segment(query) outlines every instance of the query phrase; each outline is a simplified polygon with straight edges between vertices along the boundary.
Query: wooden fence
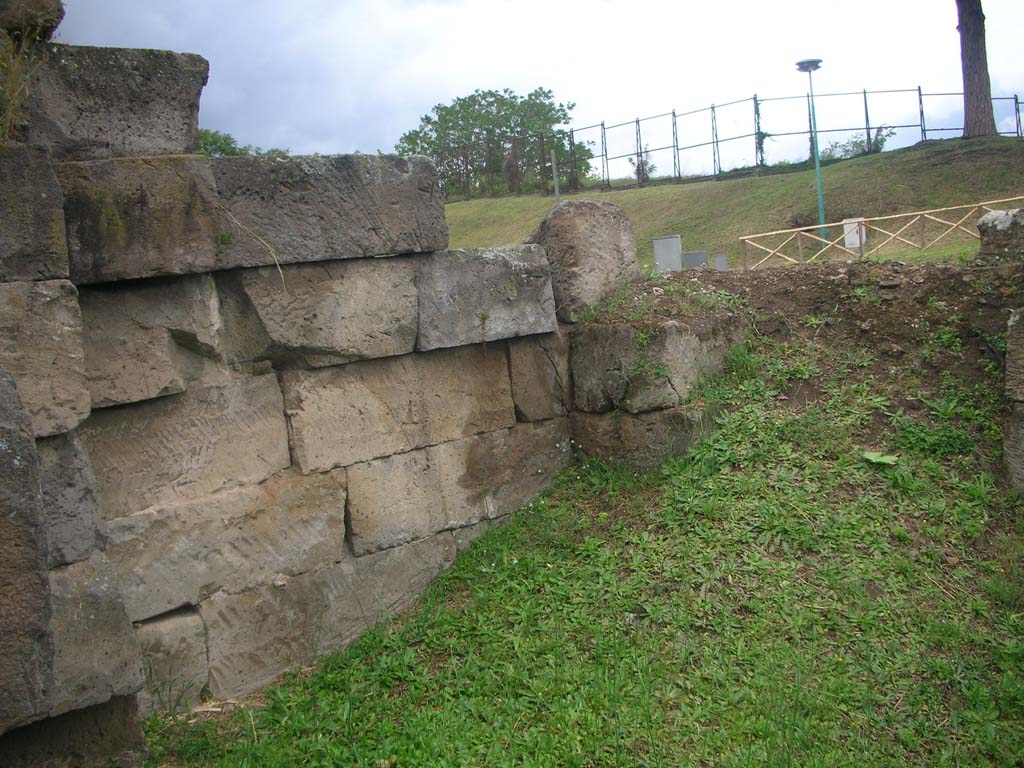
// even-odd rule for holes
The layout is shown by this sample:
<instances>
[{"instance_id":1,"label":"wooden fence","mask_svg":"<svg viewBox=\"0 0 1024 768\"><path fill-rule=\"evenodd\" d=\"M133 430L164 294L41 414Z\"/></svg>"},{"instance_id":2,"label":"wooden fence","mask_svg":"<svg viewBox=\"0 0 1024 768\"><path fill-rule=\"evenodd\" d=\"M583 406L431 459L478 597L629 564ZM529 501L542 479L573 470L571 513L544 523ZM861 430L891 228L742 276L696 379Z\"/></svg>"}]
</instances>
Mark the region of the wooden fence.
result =
<instances>
[{"instance_id":1,"label":"wooden fence","mask_svg":"<svg viewBox=\"0 0 1024 768\"><path fill-rule=\"evenodd\" d=\"M943 243L950 243L956 238L980 239L975 224L983 214L999 208L1024 207L1024 195L1010 198L936 209L845 221L748 235L740 238L743 248L743 264L745 269L755 269L766 265L805 264L835 258L862 259L911 251L925 251ZM858 227L861 237L854 236ZM860 247L850 244L859 241Z\"/></svg>"}]
</instances>

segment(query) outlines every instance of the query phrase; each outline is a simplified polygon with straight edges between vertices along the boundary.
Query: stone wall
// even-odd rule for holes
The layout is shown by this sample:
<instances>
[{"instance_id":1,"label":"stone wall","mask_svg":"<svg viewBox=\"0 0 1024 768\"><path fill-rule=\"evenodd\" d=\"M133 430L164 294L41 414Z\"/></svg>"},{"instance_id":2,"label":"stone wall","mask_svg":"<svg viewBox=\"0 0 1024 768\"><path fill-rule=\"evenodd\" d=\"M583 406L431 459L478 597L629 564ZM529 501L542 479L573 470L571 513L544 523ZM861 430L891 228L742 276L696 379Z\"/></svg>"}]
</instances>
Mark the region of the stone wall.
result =
<instances>
[{"instance_id":1,"label":"stone wall","mask_svg":"<svg viewBox=\"0 0 1024 768\"><path fill-rule=\"evenodd\" d=\"M671 371L663 381L622 374L638 363L635 328L571 325L592 304L637 272L634 237L615 206L586 203L559 205L529 245L469 251L451 251L435 169L426 158L379 156L205 158L191 154L206 62L194 55L56 46L36 72L17 141L0 147L0 628L0 752L4 765L132 765L143 759L140 714L253 691L294 666L341 647L413 599L483 530L529 501L571 460L571 438L605 457L649 463L689 445L701 422L678 406L700 370L716 367L741 330L735 320L689 328L666 324L649 350ZM59 2L23 2L55 23Z\"/></svg>"},{"instance_id":2,"label":"stone wall","mask_svg":"<svg viewBox=\"0 0 1024 768\"><path fill-rule=\"evenodd\" d=\"M1012 312L1008 325L1005 373L1006 392L1009 403L1010 412L1004 433L1004 454L1010 482L1024 495L1024 307Z\"/></svg>"},{"instance_id":3,"label":"stone wall","mask_svg":"<svg viewBox=\"0 0 1024 768\"><path fill-rule=\"evenodd\" d=\"M415 598L475 535L532 498L571 459L564 381L537 375L535 349L559 349L550 268L538 246L451 252L435 169L427 159L372 156L213 159L190 155L206 62L179 54L57 46L36 73L17 142L0 147L0 483L3 579L0 690L0 747L6 766L61 759L75 765L141 760L140 712L248 693L295 665L340 647Z\"/></svg>"}]
</instances>

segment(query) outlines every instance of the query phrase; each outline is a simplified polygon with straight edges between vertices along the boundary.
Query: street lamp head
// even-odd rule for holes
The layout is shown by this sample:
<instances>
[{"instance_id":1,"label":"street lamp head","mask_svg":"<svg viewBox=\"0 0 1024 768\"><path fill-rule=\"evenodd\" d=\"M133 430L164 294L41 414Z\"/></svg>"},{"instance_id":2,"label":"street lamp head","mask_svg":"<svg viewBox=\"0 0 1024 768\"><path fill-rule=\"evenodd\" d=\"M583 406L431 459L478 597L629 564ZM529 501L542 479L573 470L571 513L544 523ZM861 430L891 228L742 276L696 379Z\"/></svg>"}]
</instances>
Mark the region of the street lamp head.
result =
<instances>
[{"instance_id":1,"label":"street lamp head","mask_svg":"<svg viewBox=\"0 0 1024 768\"><path fill-rule=\"evenodd\" d=\"M797 67L800 72L812 72L817 70L820 68L822 60L820 59L806 59L797 62Z\"/></svg>"}]
</instances>

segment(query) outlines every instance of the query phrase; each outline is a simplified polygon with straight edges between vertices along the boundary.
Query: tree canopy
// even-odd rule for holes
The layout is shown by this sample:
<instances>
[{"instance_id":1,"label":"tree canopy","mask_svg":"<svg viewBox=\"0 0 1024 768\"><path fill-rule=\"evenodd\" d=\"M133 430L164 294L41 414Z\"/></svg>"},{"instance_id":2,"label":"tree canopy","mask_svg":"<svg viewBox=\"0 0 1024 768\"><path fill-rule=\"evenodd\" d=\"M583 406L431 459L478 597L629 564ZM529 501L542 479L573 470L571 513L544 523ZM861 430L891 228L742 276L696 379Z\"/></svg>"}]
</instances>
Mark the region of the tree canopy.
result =
<instances>
[{"instance_id":1,"label":"tree canopy","mask_svg":"<svg viewBox=\"0 0 1024 768\"><path fill-rule=\"evenodd\" d=\"M418 127L402 135L395 149L399 154L422 154L433 158L438 166L442 183L447 193L491 194L540 188L550 179L549 150L555 149L561 179L567 181L590 172L591 150L583 143L571 144L569 131L565 127L576 104L555 102L552 91L538 87L524 97L511 90L476 90L472 94L454 99L450 104L436 104L430 114L422 116Z\"/></svg>"},{"instance_id":2,"label":"tree canopy","mask_svg":"<svg viewBox=\"0 0 1024 768\"><path fill-rule=\"evenodd\" d=\"M285 149L272 148L264 150L252 145L239 145L234 137L227 133L206 129L200 129L199 132L197 153L213 157L238 156L285 156L289 155L289 150Z\"/></svg>"}]
</instances>

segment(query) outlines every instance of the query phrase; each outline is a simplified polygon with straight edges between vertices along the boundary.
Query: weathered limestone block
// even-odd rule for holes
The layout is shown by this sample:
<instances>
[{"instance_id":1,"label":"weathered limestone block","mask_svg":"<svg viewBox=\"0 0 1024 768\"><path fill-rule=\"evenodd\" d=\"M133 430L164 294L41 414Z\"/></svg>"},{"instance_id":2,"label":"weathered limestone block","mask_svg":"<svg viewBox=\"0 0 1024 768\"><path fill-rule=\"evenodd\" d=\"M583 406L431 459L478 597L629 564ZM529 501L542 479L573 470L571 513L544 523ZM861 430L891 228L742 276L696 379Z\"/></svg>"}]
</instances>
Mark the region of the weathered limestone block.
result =
<instances>
[{"instance_id":1,"label":"weathered limestone block","mask_svg":"<svg viewBox=\"0 0 1024 768\"><path fill-rule=\"evenodd\" d=\"M32 433L36 436L47 436L68 431L76 426L90 413L90 399L83 368L81 317L75 287L65 280L34 282L0 283L0 368L5 368L14 377L23 406L30 416Z\"/></svg>"},{"instance_id":2,"label":"weathered limestone block","mask_svg":"<svg viewBox=\"0 0 1024 768\"><path fill-rule=\"evenodd\" d=\"M56 166L56 173L65 194L64 212L67 225L71 280L78 284L103 282L171 274L203 273L219 267L221 251L235 235L234 225L226 219L219 205L209 158L193 156L169 156L61 163Z\"/></svg>"},{"instance_id":3,"label":"weathered limestone block","mask_svg":"<svg viewBox=\"0 0 1024 768\"><path fill-rule=\"evenodd\" d=\"M455 544L450 534L446 532L425 540L362 558L348 559L339 564L239 594L217 593L200 605L200 613L207 630L210 691L217 698L242 695L267 684L284 671L313 657L338 649L360 636L366 629L410 604L442 569L447 568L455 558Z\"/></svg>"},{"instance_id":4,"label":"weathered limestone block","mask_svg":"<svg viewBox=\"0 0 1024 768\"><path fill-rule=\"evenodd\" d=\"M51 146L55 159L80 160L117 156L176 154L192 152L197 145L199 98L207 79L208 62L200 56L152 50L52 45L48 57L32 76L24 106L28 125L21 138L27 143Z\"/></svg>"},{"instance_id":5,"label":"weathered limestone block","mask_svg":"<svg viewBox=\"0 0 1024 768\"><path fill-rule=\"evenodd\" d=\"M63 195L53 171L48 152L43 148L9 144L0 147L0 224L0 282L45 280L69 277L67 247L63 209Z\"/></svg>"},{"instance_id":6,"label":"weathered limestone block","mask_svg":"<svg viewBox=\"0 0 1024 768\"><path fill-rule=\"evenodd\" d=\"M28 417L23 411L13 379L0 368L0 734L45 715L52 668L52 648L50 638L50 602L47 572L47 544L39 490L40 462L29 429Z\"/></svg>"},{"instance_id":7,"label":"weathered limestone block","mask_svg":"<svg viewBox=\"0 0 1024 768\"><path fill-rule=\"evenodd\" d=\"M535 424L521 424L514 427L356 465L349 469L350 497L349 509L351 542L357 556L424 538L442 530L464 527L513 512L538 493L570 459L568 424L567 418Z\"/></svg>"},{"instance_id":8,"label":"weathered limestone block","mask_svg":"<svg viewBox=\"0 0 1024 768\"><path fill-rule=\"evenodd\" d=\"M477 346L354 363L315 371L286 371L281 375L295 461L305 473L327 470L509 426L515 423L506 352L504 346Z\"/></svg>"},{"instance_id":9,"label":"weathered limestone block","mask_svg":"<svg viewBox=\"0 0 1024 768\"><path fill-rule=\"evenodd\" d=\"M1013 404L1006 426L1004 434L1004 457L1011 483L1019 492L1024 493L1024 403L1017 402Z\"/></svg>"},{"instance_id":10,"label":"weathered limestone block","mask_svg":"<svg viewBox=\"0 0 1024 768\"><path fill-rule=\"evenodd\" d=\"M344 155L324 157L258 158L144 157L57 165L57 174L66 195L65 213L72 280L81 284L136 278L440 250L447 246L448 236L436 171L429 159Z\"/></svg>"},{"instance_id":11,"label":"weathered limestone block","mask_svg":"<svg viewBox=\"0 0 1024 768\"><path fill-rule=\"evenodd\" d=\"M172 613L135 626L136 634L141 647L144 663L145 685L139 695L139 708L144 715L154 712L175 712L200 703L200 695L207 682L206 633L201 617L193 610Z\"/></svg>"},{"instance_id":12,"label":"weathered limestone block","mask_svg":"<svg viewBox=\"0 0 1024 768\"><path fill-rule=\"evenodd\" d=\"M416 344L418 308L415 257L397 257L389 259L367 259L284 266L281 270L269 267L218 273L217 279L224 309L228 354L231 360L269 359L311 367L322 367L364 359L399 355L412 352Z\"/></svg>"},{"instance_id":13,"label":"weathered limestone block","mask_svg":"<svg viewBox=\"0 0 1024 768\"><path fill-rule=\"evenodd\" d=\"M527 241L544 247L551 266L555 302L558 319L564 322L577 322L586 308L597 303L622 284L639 276L635 241L630 223L624 211L612 203L590 200L571 200L563 202L551 209L537 230Z\"/></svg>"},{"instance_id":14,"label":"weathered limestone block","mask_svg":"<svg viewBox=\"0 0 1024 768\"><path fill-rule=\"evenodd\" d=\"M184 391L189 382L199 379L217 364L221 322L219 302L213 279L208 274L174 279L160 279L80 289L80 301L84 330L85 369L94 408L135 402Z\"/></svg>"},{"instance_id":15,"label":"weathered limestone block","mask_svg":"<svg viewBox=\"0 0 1024 768\"><path fill-rule=\"evenodd\" d=\"M341 561L344 552L345 470L307 476L289 470L254 486L231 489L195 500L155 506L136 514L110 521L107 530L107 554L117 573L129 617L135 622L187 605L195 605L218 590L235 592L270 583L278 576L299 574Z\"/></svg>"},{"instance_id":16,"label":"weathered limestone block","mask_svg":"<svg viewBox=\"0 0 1024 768\"><path fill-rule=\"evenodd\" d=\"M125 610L114 573L104 556L97 552L86 560L50 571L50 585L53 613L54 677L50 714L54 716L71 710L102 703L114 696L134 694L144 684L141 651Z\"/></svg>"},{"instance_id":17,"label":"weathered limestone block","mask_svg":"<svg viewBox=\"0 0 1024 768\"><path fill-rule=\"evenodd\" d=\"M571 405L568 349L560 332L509 341L509 359L513 398L518 421L536 421L568 415Z\"/></svg>"},{"instance_id":18,"label":"weathered limestone block","mask_svg":"<svg viewBox=\"0 0 1024 768\"><path fill-rule=\"evenodd\" d=\"M442 250L448 246L448 232L444 217L444 203L433 162L426 157L338 155L300 157L224 157L211 160L220 200L240 229L225 247L225 259L237 267L275 264L268 251L272 249L279 263L319 261Z\"/></svg>"},{"instance_id":19,"label":"weathered limestone block","mask_svg":"<svg viewBox=\"0 0 1024 768\"><path fill-rule=\"evenodd\" d=\"M721 370L731 347L742 339L746 329L739 317L731 314L719 314L682 324L673 320L648 329L626 324L580 325L573 330L570 337L571 352L570 357L574 388L574 406L580 410L600 413L619 408L634 413L675 406L686 399L694 383L703 375Z\"/></svg>"},{"instance_id":20,"label":"weathered limestone block","mask_svg":"<svg viewBox=\"0 0 1024 768\"><path fill-rule=\"evenodd\" d=\"M62 0L0 0L0 29L17 34L29 35L40 41L48 40L65 15Z\"/></svg>"},{"instance_id":21,"label":"weathered limestone block","mask_svg":"<svg viewBox=\"0 0 1024 768\"><path fill-rule=\"evenodd\" d=\"M222 385L192 388L180 394L123 407L96 411L78 431L92 459L98 482L101 516L111 520L143 510L149 506L202 497L226 488L260 482L290 464L281 393L274 374L230 381Z\"/></svg>"},{"instance_id":22,"label":"weathered limestone block","mask_svg":"<svg viewBox=\"0 0 1024 768\"><path fill-rule=\"evenodd\" d=\"M138 713L135 696L114 697L102 704L71 712L24 727L0 737L0 754L4 759L3 768L141 768L146 758L145 739Z\"/></svg>"},{"instance_id":23,"label":"weathered limestone block","mask_svg":"<svg viewBox=\"0 0 1024 768\"><path fill-rule=\"evenodd\" d=\"M88 453L75 431L37 440L37 447L41 460L41 483L44 517L48 542L49 564L51 568L86 559L96 545L98 506L96 494L96 479Z\"/></svg>"},{"instance_id":24,"label":"weathered limestone block","mask_svg":"<svg viewBox=\"0 0 1024 768\"><path fill-rule=\"evenodd\" d=\"M673 408L634 415L622 411L608 414L573 413L571 418L573 435L577 445L585 454L638 467L655 467L671 457L683 455L703 434L707 425L707 417L701 412L680 408Z\"/></svg>"},{"instance_id":25,"label":"weathered limestone block","mask_svg":"<svg viewBox=\"0 0 1024 768\"><path fill-rule=\"evenodd\" d=\"M1019 209L1000 211L991 211L980 218L977 224L981 239L979 257L1024 257L1024 207Z\"/></svg>"},{"instance_id":26,"label":"weathered limestone block","mask_svg":"<svg viewBox=\"0 0 1024 768\"><path fill-rule=\"evenodd\" d=\"M445 251L420 259L417 280L420 312L417 348L422 351L447 347L452 347L553 331L557 329L549 266L543 249L538 246Z\"/></svg>"},{"instance_id":27,"label":"weathered limestone block","mask_svg":"<svg viewBox=\"0 0 1024 768\"><path fill-rule=\"evenodd\" d=\"M1024 402L1024 309L1016 309L1011 312L1007 332L1007 346L1005 362L1005 381L1007 397L1013 401Z\"/></svg>"}]
</instances>

